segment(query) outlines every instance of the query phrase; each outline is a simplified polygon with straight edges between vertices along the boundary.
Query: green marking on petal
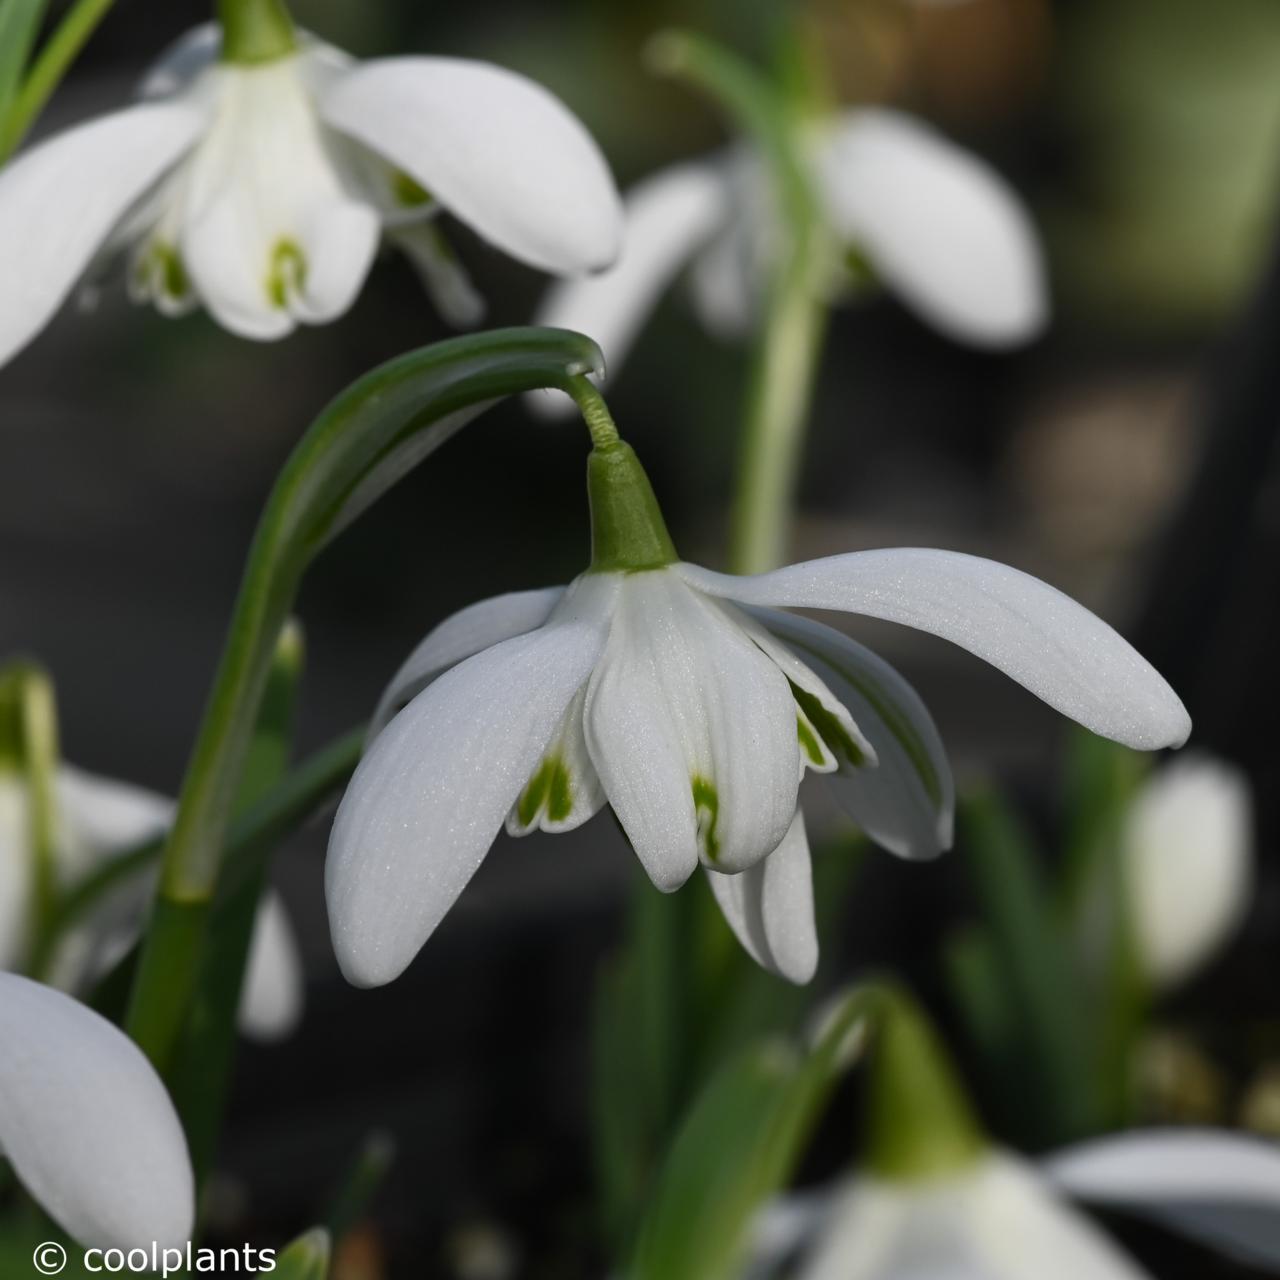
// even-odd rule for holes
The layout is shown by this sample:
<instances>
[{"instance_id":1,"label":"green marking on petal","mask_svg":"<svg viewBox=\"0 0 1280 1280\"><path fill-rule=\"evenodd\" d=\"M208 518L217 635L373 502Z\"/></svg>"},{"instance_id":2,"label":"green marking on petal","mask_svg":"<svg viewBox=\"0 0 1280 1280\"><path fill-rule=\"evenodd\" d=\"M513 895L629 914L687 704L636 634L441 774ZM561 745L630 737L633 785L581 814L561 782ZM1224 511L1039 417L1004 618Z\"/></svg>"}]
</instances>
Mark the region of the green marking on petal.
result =
<instances>
[{"instance_id":1,"label":"green marking on petal","mask_svg":"<svg viewBox=\"0 0 1280 1280\"><path fill-rule=\"evenodd\" d=\"M396 203L405 208L416 208L435 202L432 194L409 174L401 170L395 170L391 179L392 196Z\"/></svg>"},{"instance_id":2,"label":"green marking on petal","mask_svg":"<svg viewBox=\"0 0 1280 1280\"><path fill-rule=\"evenodd\" d=\"M272 250L267 285L267 293L273 305L282 310L287 308L289 298L302 290L305 286L307 270L306 259L299 245L291 239L283 238L278 240Z\"/></svg>"},{"instance_id":3,"label":"green marking on petal","mask_svg":"<svg viewBox=\"0 0 1280 1280\"><path fill-rule=\"evenodd\" d=\"M800 747L809 762L816 768L820 768L827 763L827 757L812 727L805 716L802 714L797 716L797 733Z\"/></svg>"},{"instance_id":4,"label":"green marking on petal","mask_svg":"<svg viewBox=\"0 0 1280 1280\"><path fill-rule=\"evenodd\" d=\"M157 290L173 300L182 300L189 296L191 289L190 280L178 250L173 245L155 240L138 260L135 270L135 278L140 289L147 293Z\"/></svg>"},{"instance_id":5,"label":"green marking on petal","mask_svg":"<svg viewBox=\"0 0 1280 1280\"><path fill-rule=\"evenodd\" d=\"M869 677L857 672L794 636L786 636L785 643L790 647L824 664L854 687L881 719L902 748L919 776L928 796L935 805L942 804L942 784L923 740L908 716L901 709L891 695Z\"/></svg>"},{"instance_id":6,"label":"green marking on petal","mask_svg":"<svg viewBox=\"0 0 1280 1280\"><path fill-rule=\"evenodd\" d=\"M717 830L719 811L719 801L718 792L713 782L700 775L694 775L691 780L692 793L698 825L698 836L705 858L712 863L718 861L720 848Z\"/></svg>"},{"instance_id":7,"label":"green marking on petal","mask_svg":"<svg viewBox=\"0 0 1280 1280\"><path fill-rule=\"evenodd\" d=\"M816 696L789 681L795 702L836 759L842 759L853 767L860 767L866 763L866 754L833 713L827 710Z\"/></svg>"},{"instance_id":8,"label":"green marking on petal","mask_svg":"<svg viewBox=\"0 0 1280 1280\"><path fill-rule=\"evenodd\" d=\"M573 798L570 774L563 760L559 756L550 755L545 758L523 792L517 804L517 817L522 827L532 827L543 810L552 822L564 822L573 810Z\"/></svg>"},{"instance_id":9,"label":"green marking on petal","mask_svg":"<svg viewBox=\"0 0 1280 1280\"><path fill-rule=\"evenodd\" d=\"M859 286L868 287L878 283L878 276L873 263L860 246L850 244L846 248L844 254L844 266L854 283Z\"/></svg>"}]
</instances>

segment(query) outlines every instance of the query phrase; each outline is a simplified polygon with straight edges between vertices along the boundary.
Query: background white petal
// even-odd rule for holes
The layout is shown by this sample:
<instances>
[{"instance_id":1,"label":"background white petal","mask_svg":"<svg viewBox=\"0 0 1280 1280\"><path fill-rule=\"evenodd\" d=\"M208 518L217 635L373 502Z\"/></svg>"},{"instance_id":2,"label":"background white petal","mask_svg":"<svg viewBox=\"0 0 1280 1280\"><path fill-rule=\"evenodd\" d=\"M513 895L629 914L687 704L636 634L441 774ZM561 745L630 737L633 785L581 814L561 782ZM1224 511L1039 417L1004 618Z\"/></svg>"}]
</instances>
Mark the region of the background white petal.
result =
<instances>
[{"instance_id":1,"label":"background white petal","mask_svg":"<svg viewBox=\"0 0 1280 1280\"><path fill-rule=\"evenodd\" d=\"M449 58L405 57L365 62L337 80L321 99L321 112L328 123L399 166L435 198L498 247L533 266L558 274L598 270L610 265L619 252L622 222L620 201L607 166L589 132L555 96L531 80L492 64Z\"/></svg>"},{"instance_id":2,"label":"background white petal","mask_svg":"<svg viewBox=\"0 0 1280 1280\"><path fill-rule=\"evenodd\" d=\"M113 228L194 142L204 123L204 111L191 103L177 101L135 106L66 131L20 155L0 172L0 281L0 364L10 359L42 329L71 290Z\"/></svg>"},{"instance_id":3,"label":"background white petal","mask_svg":"<svg viewBox=\"0 0 1280 1280\"><path fill-rule=\"evenodd\" d=\"M728 183L722 162L704 161L676 165L651 176L628 192L625 204L625 230L621 255L615 265L598 276L553 283L538 311L535 323L585 333L599 344L609 369L616 375L639 330L676 273L728 216ZM551 413L568 413L574 410L573 401L562 393L549 391L527 395L531 407Z\"/></svg>"},{"instance_id":4,"label":"background white petal","mask_svg":"<svg viewBox=\"0 0 1280 1280\"><path fill-rule=\"evenodd\" d=\"M867 254L882 279L935 326L964 341L1000 347L1030 339L1043 327L1047 314L1043 265L1037 235L1015 192L985 163L904 114L883 109L848 111L816 144L817 169L832 219L839 232Z\"/></svg>"},{"instance_id":5,"label":"background white petal","mask_svg":"<svg viewBox=\"0 0 1280 1280\"><path fill-rule=\"evenodd\" d=\"M217 62L222 46L222 32L219 23L210 21L192 28L174 40L149 67L138 89L138 96L145 99L165 97L187 88L199 75Z\"/></svg>"},{"instance_id":6,"label":"background white petal","mask_svg":"<svg viewBox=\"0 0 1280 1280\"><path fill-rule=\"evenodd\" d=\"M1155 1129L1093 1140L1060 1151L1043 1162L1046 1175L1066 1192L1096 1203L1118 1206L1151 1216L1167 1226L1212 1244L1240 1258L1272 1268L1280 1267L1280 1148L1270 1142L1225 1131L1200 1129Z\"/></svg>"},{"instance_id":7,"label":"background white petal","mask_svg":"<svg viewBox=\"0 0 1280 1280\"><path fill-rule=\"evenodd\" d=\"M528 780L569 701L587 677L603 643L602 626L582 621L550 622L544 629L510 639L467 660L432 683L379 735L357 769L337 813L329 844L325 883L334 948L345 976L356 985L371 986L389 982L403 971L455 901L484 858L515 799Z\"/></svg>"},{"instance_id":8,"label":"background white petal","mask_svg":"<svg viewBox=\"0 0 1280 1280\"><path fill-rule=\"evenodd\" d=\"M26 793L19 774L0 770L0 970L10 970L23 965L29 943L30 918L33 908L33 869L29 852L29 820Z\"/></svg>"},{"instance_id":9,"label":"background white petal","mask_svg":"<svg viewBox=\"0 0 1280 1280\"><path fill-rule=\"evenodd\" d=\"M952 844L955 794L950 764L933 719L914 689L889 664L842 633L806 618L776 610L754 609L750 612L773 634L793 649L826 683L831 692L842 701L877 754L876 768L846 769L824 776L849 814L874 841L900 857L925 859L937 856Z\"/></svg>"},{"instance_id":10,"label":"background white petal","mask_svg":"<svg viewBox=\"0 0 1280 1280\"><path fill-rule=\"evenodd\" d=\"M297 941L283 902L278 893L268 889L259 902L238 1011L238 1025L241 1032L252 1039L268 1042L284 1039L296 1029L302 1017L305 983Z\"/></svg>"},{"instance_id":11,"label":"background white petal","mask_svg":"<svg viewBox=\"0 0 1280 1280\"><path fill-rule=\"evenodd\" d=\"M802 812L798 808L794 820L779 847L756 865L735 876L707 869L710 885L726 919L745 949L763 967L794 983L805 984L813 977L818 963L819 943L815 924L811 858Z\"/></svg>"},{"instance_id":12,"label":"background white petal","mask_svg":"<svg viewBox=\"0 0 1280 1280\"><path fill-rule=\"evenodd\" d=\"M24 1185L57 1222L84 1245L104 1247L182 1247L191 1235L194 1215L193 1176L180 1123L162 1083L140 1050L114 1026L70 997L16 975L0 974L0 1145Z\"/></svg>"},{"instance_id":13,"label":"background white petal","mask_svg":"<svg viewBox=\"0 0 1280 1280\"><path fill-rule=\"evenodd\" d=\"M908 625L952 641L994 665L1056 709L1095 732L1140 750L1181 745L1190 732L1190 719L1180 700L1160 675L1106 623L1055 588L1010 566L960 553L925 548L895 548L851 553L801 563L752 577L735 577L684 564L677 568L693 585L746 604L777 605L848 611Z\"/></svg>"},{"instance_id":14,"label":"background white petal","mask_svg":"<svg viewBox=\"0 0 1280 1280\"><path fill-rule=\"evenodd\" d=\"M492 645L536 629L545 623L566 591L563 586L502 594L471 605L450 616L429 632L395 674L380 699L370 726L369 735L371 740L403 705L414 697L441 672Z\"/></svg>"},{"instance_id":15,"label":"background white petal","mask_svg":"<svg viewBox=\"0 0 1280 1280\"><path fill-rule=\"evenodd\" d=\"M1253 826L1249 784L1244 774L1222 762L1196 755L1182 757L1151 775L1139 791L1126 818L1122 849L1126 885L1140 961L1148 978L1160 987L1170 987L1194 973L1233 935L1247 910L1253 879Z\"/></svg>"}]
</instances>

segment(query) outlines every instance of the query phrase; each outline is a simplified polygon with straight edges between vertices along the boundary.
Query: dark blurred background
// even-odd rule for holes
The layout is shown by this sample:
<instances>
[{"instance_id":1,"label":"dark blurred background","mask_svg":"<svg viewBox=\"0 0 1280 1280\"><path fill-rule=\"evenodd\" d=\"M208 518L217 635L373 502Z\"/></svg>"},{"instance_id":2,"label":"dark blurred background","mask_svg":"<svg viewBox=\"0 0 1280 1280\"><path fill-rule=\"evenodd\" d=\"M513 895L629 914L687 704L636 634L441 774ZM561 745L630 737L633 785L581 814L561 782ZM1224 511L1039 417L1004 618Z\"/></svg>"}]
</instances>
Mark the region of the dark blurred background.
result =
<instances>
[{"instance_id":1,"label":"dark blurred background","mask_svg":"<svg viewBox=\"0 0 1280 1280\"><path fill-rule=\"evenodd\" d=\"M1263 877L1244 940L1185 994L1172 1014L1222 1046L1226 1116L1245 1080L1229 1064L1280 1058L1274 977L1280 901L1275 873L1280 545L1275 428L1280 419L1280 203L1280 7L1271 0L977 0L955 5L876 0L819 0L796 8L820 34L845 98L905 105L988 157L1023 191L1047 239L1056 318L1046 338L1016 355L984 355L947 343L887 298L839 313L830 332L805 463L793 558L880 545L925 544L988 554L1039 574L1091 605L1138 642L1189 703L1200 743L1246 766L1257 785ZM331 957L321 891L324 822L286 848L275 867L307 954L309 1007L301 1034L280 1048L244 1050L215 1219L268 1241L306 1227L369 1130L393 1131L400 1156L347 1263L353 1276L584 1276L603 1273L588 1244L591 1189L586 1137L587 1023L597 963L616 937L633 862L606 819L568 838L501 841L461 903L404 978L377 993L347 989ZM175 323L128 305L119 286L104 287L91 315L70 309L0 376L0 652L38 655L58 679L66 757L89 769L176 791L258 510L287 451L333 393L383 359L446 335L404 262L388 255L345 320L265 348L231 338L202 316ZM300 606L310 645L300 744L310 749L366 717L390 673L424 632L452 610L487 594L567 580L585 565L584 432L534 421L513 403L482 417L327 551L306 582ZM664 24L698 29L759 56L772 6L731 0L497 0L462 7L393 0L296 0L299 21L359 56L419 50L488 58L542 79L589 123L623 183L724 139L715 113L684 89L645 74L637 51ZM683 555L721 564L745 356L704 336L675 290L609 394L617 418L648 464ZM909 676L933 710L961 774L993 773L1044 816L1066 728L1053 713L978 661L915 632L852 624ZM872 963L902 966L929 990L935 940L967 908L954 866L913 867L873 857L825 954L821 982ZM121 0L40 126L49 131L122 101L152 54L208 12L192 0ZM527 322L544 281L451 227L498 325ZM1120 1226L1163 1274L1212 1275L1209 1260Z\"/></svg>"}]
</instances>

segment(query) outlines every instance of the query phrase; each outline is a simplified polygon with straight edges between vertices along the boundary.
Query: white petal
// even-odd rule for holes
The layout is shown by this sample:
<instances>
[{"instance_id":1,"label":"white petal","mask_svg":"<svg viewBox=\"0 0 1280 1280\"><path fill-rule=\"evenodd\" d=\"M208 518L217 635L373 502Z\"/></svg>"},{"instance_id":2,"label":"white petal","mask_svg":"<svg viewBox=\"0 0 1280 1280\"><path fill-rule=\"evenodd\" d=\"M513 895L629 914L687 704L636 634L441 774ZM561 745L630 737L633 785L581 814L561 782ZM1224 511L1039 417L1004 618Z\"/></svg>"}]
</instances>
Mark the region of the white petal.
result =
<instances>
[{"instance_id":1,"label":"white petal","mask_svg":"<svg viewBox=\"0 0 1280 1280\"><path fill-rule=\"evenodd\" d=\"M865 1178L844 1185L830 1198L827 1219L818 1232L811 1251L796 1271L796 1280L889 1280L900 1273L892 1270L893 1255L903 1235L912 1207L911 1195L895 1187Z\"/></svg>"},{"instance_id":2,"label":"white petal","mask_svg":"<svg viewBox=\"0 0 1280 1280\"><path fill-rule=\"evenodd\" d=\"M447 324L460 329L472 328L482 322L486 308L485 300L473 285L469 276L443 235L435 220L421 220L397 228L387 233L391 243L407 255L414 266L433 304Z\"/></svg>"},{"instance_id":3,"label":"white petal","mask_svg":"<svg viewBox=\"0 0 1280 1280\"><path fill-rule=\"evenodd\" d=\"M399 710L442 672L488 647L542 626L565 594L565 587L542 589L508 593L473 604L452 615L432 630L398 670L380 699L371 722L369 737L373 739Z\"/></svg>"},{"instance_id":4,"label":"white petal","mask_svg":"<svg viewBox=\"0 0 1280 1280\"><path fill-rule=\"evenodd\" d=\"M850 713L873 748L878 763L874 769L846 767L827 777L844 808L871 838L898 857L931 859L950 847L952 841L955 792L949 761L933 719L915 691L888 663L839 632L812 620L774 610L756 609L751 612L769 630L808 663Z\"/></svg>"},{"instance_id":5,"label":"white petal","mask_svg":"<svg viewBox=\"0 0 1280 1280\"><path fill-rule=\"evenodd\" d=\"M659 889L673 890L692 872L698 849L709 865L731 871L744 870L778 846L794 818L799 775L795 704L782 672L713 603L702 598L670 571L658 570L625 577L609 642L587 693L586 731L589 750L610 802L642 863Z\"/></svg>"},{"instance_id":6,"label":"white petal","mask_svg":"<svg viewBox=\"0 0 1280 1280\"><path fill-rule=\"evenodd\" d=\"M1118 1206L1151 1216L1165 1225L1212 1244L1236 1256L1270 1268L1280 1267L1280 1150L1272 1143L1219 1130L1169 1129L1130 1133L1086 1142L1057 1153L1044 1162L1045 1173L1066 1192L1097 1203Z\"/></svg>"},{"instance_id":7,"label":"white petal","mask_svg":"<svg viewBox=\"0 0 1280 1280\"><path fill-rule=\"evenodd\" d=\"M621 256L613 267L598 276L555 283L550 289L536 316L537 324L583 332L598 343L612 372L618 371L645 319L680 268L728 215L728 186L722 164L698 161L668 168L638 184L626 195L625 230ZM561 393L531 393L527 398L536 409L568 412L574 409L572 400Z\"/></svg>"},{"instance_id":8,"label":"white petal","mask_svg":"<svg viewBox=\"0 0 1280 1280\"><path fill-rule=\"evenodd\" d=\"M0 364L10 359L44 327L128 209L175 164L200 133L205 117L201 109L183 101L136 106L66 131L24 153L0 171L0 293Z\"/></svg>"},{"instance_id":9,"label":"white petal","mask_svg":"<svg viewBox=\"0 0 1280 1280\"><path fill-rule=\"evenodd\" d=\"M432 683L379 735L357 769L335 818L326 865L326 892L335 950L345 976L358 986L379 985L399 976L434 930L482 862L508 812L535 767L570 700L585 681L603 645L607 616L603 602L591 594L609 586L597 574L582 593L583 609L575 614L577 591L567 597L556 617L540 630L502 642L467 660Z\"/></svg>"},{"instance_id":10,"label":"white petal","mask_svg":"<svg viewBox=\"0 0 1280 1280\"><path fill-rule=\"evenodd\" d=\"M1201 756L1188 756L1160 769L1144 784L1127 815L1122 854L1140 961L1147 976L1160 987L1175 985L1199 969L1233 935L1248 908L1253 878L1252 812L1248 780L1241 772L1226 764Z\"/></svg>"},{"instance_id":11,"label":"white petal","mask_svg":"<svg viewBox=\"0 0 1280 1280\"><path fill-rule=\"evenodd\" d=\"M67 996L15 975L0 974L0 1145L29 1192L68 1233L85 1246L182 1248L191 1235L194 1215L194 1183L183 1132L166 1090L140 1050L105 1019Z\"/></svg>"},{"instance_id":12,"label":"white petal","mask_svg":"<svg viewBox=\"0 0 1280 1280\"><path fill-rule=\"evenodd\" d=\"M174 40L150 66L138 89L138 97L145 99L163 98L182 91L190 85L206 70L216 63L220 54L222 42L222 32L219 23L211 21L196 26Z\"/></svg>"},{"instance_id":13,"label":"white petal","mask_svg":"<svg viewBox=\"0 0 1280 1280\"><path fill-rule=\"evenodd\" d=\"M831 1214L836 1195L825 1188L813 1191L793 1192L775 1197L765 1203L753 1221L747 1262L743 1280L766 1280L779 1274L778 1268L821 1231Z\"/></svg>"},{"instance_id":14,"label":"white petal","mask_svg":"<svg viewBox=\"0 0 1280 1280\"><path fill-rule=\"evenodd\" d=\"M296 938L282 900L275 891L268 891L261 898L257 912L238 1013L238 1025L241 1032L251 1039L267 1042L282 1040L292 1034L301 1020L304 1000L304 977Z\"/></svg>"},{"instance_id":15,"label":"white petal","mask_svg":"<svg viewBox=\"0 0 1280 1280\"><path fill-rule=\"evenodd\" d=\"M621 230L620 202L605 161L588 132L556 97L532 81L492 64L447 58L404 57L366 62L335 82L322 98L321 109L326 121L400 167L451 211L505 251L536 267L560 274L608 267L618 253Z\"/></svg>"},{"instance_id":16,"label":"white petal","mask_svg":"<svg viewBox=\"0 0 1280 1280\"><path fill-rule=\"evenodd\" d=\"M1012 1156L996 1154L984 1161L979 1188L972 1198L968 1223L970 1239L989 1270L990 1280L1023 1280L1030 1275L1043 1280L1144 1280L1148 1273L1121 1251L1088 1219L1067 1202L1058 1199L1033 1169Z\"/></svg>"},{"instance_id":17,"label":"white petal","mask_svg":"<svg viewBox=\"0 0 1280 1280\"><path fill-rule=\"evenodd\" d=\"M815 923L811 859L802 813L798 809L791 826L778 848L754 866L736 875L707 870L711 887L725 917L744 948L763 967L796 984L808 983L816 971L819 947Z\"/></svg>"},{"instance_id":18,"label":"white petal","mask_svg":"<svg viewBox=\"0 0 1280 1280\"><path fill-rule=\"evenodd\" d=\"M587 688L584 684L570 703L557 730L527 784L518 797L507 819L506 829L512 836L524 836L537 829L553 833L563 833L582 825L604 806L606 799L603 788L590 757L585 737L584 714Z\"/></svg>"},{"instance_id":19,"label":"white petal","mask_svg":"<svg viewBox=\"0 0 1280 1280\"><path fill-rule=\"evenodd\" d=\"M62 821L71 843L84 851L83 857L71 856L60 860L61 870L72 875L90 869L111 856L128 850L163 833L171 822L176 807L170 798L131 784L94 775L69 765L63 765L58 772L57 793Z\"/></svg>"},{"instance_id":20,"label":"white petal","mask_svg":"<svg viewBox=\"0 0 1280 1280\"><path fill-rule=\"evenodd\" d=\"M1107 624L1062 593L1028 574L992 561L955 552L918 548L896 548L852 553L801 563L752 577L723 576L690 564L678 567L687 580L702 589L748 604L843 610L904 624L946 638L993 664L1056 709L1102 735L1141 750L1180 745L1190 733L1190 720L1180 700L1159 674Z\"/></svg>"},{"instance_id":21,"label":"white petal","mask_svg":"<svg viewBox=\"0 0 1280 1280\"><path fill-rule=\"evenodd\" d=\"M367 276L380 242L381 222L374 208L362 202L335 196L317 201L300 212L298 227L299 243L306 265L296 296L291 300L290 308L297 320L312 324L325 323L345 313L353 303Z\"/></svg>"},{"instance_id":22,"label":"white petal","mask_svg":"<svg viewBox=\"0 0 1280 1280\"><path fill-rule=\"evenodd\" d=\"M838 230L868 256L883 279L937 327L959 339L1000 347L1030 339L1044 326L1047 313L1043 267L1036 233L1018 197L988 165L909 117L889 110L850 111L817 145L817 164L832 218Z\"/></svg>"}]
</instances>

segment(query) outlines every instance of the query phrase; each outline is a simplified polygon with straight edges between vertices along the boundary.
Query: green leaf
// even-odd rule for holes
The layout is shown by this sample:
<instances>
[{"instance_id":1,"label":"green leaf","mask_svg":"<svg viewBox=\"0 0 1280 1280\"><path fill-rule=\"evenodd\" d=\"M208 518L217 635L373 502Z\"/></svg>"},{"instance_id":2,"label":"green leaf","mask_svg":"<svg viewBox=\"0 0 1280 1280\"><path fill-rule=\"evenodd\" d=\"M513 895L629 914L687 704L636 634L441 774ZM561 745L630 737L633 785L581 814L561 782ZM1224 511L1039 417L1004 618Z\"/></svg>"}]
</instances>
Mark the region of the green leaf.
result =
<instances>
[{"instance_id":1,"label":"green leaf","mask_svg":"<svg viewBox=\"0 0 1280 1280\"><path fill-rule=\"evenodd\" d=\"M0 126L2 125L16 97L48 0L0 0ZM0 134L5 131L0 127Z\"/></svg>"},{"instance_id":2,"label":"green leaf","mask_svg":"<svg viewBox=\"0 0 1280 1280\"><path fill-rule=\"evenodd\" d=\"M697 1099L679 1131L664 1162L642 1225L627 1276L632 1280L726 1280L737 1271L755 1215L765 1200L788 1183L835 1084L856 1059L860 1046L860 1024L873 1012L879 993L870 988L847 996L832 1016L817 1045L803 1055L783 1040L767 1041L747 1049L717 1072Z\"/></svg>"},{"instance_id":3,"label":"green leaf","mask_svg":"<svg viewBox=\"0 0 1280 1280\"><path fill-rule=\"evenodd\" d=\"M1069 947L1052 904L1030 836L995 790L975 791L962 798L959 813L962 851L983 909L999 974L1005 979L1023 1036L1034 1089L1040 1093L1045 1130L1035 1138L1046 1142L1063 1141L1095 1130L1100 1122L1095 1072L1096 1057Z\"/></svg>"},{"instance_id":4,"label":"green leaf","mask_svg":"<svg viewBox=\"0 0 1280 1280\"><path fill-rule=\"evenodd\" d=\"M480 412L503 396L543 387L567 390L575 377L602 366L597 347L581 335L546 329L513 329L454 339L391 361L356 382L323 411L291 455L273 489L256 533L212 692L181 791L175 823L165 849L154 922L144 943L127 1029L163 1072L167 1071L191 995L191 964L203 944L209 907L218 882L225 839L275 645L308 566L321 549L406 474Z\"/></svg>"}]
</instances>

